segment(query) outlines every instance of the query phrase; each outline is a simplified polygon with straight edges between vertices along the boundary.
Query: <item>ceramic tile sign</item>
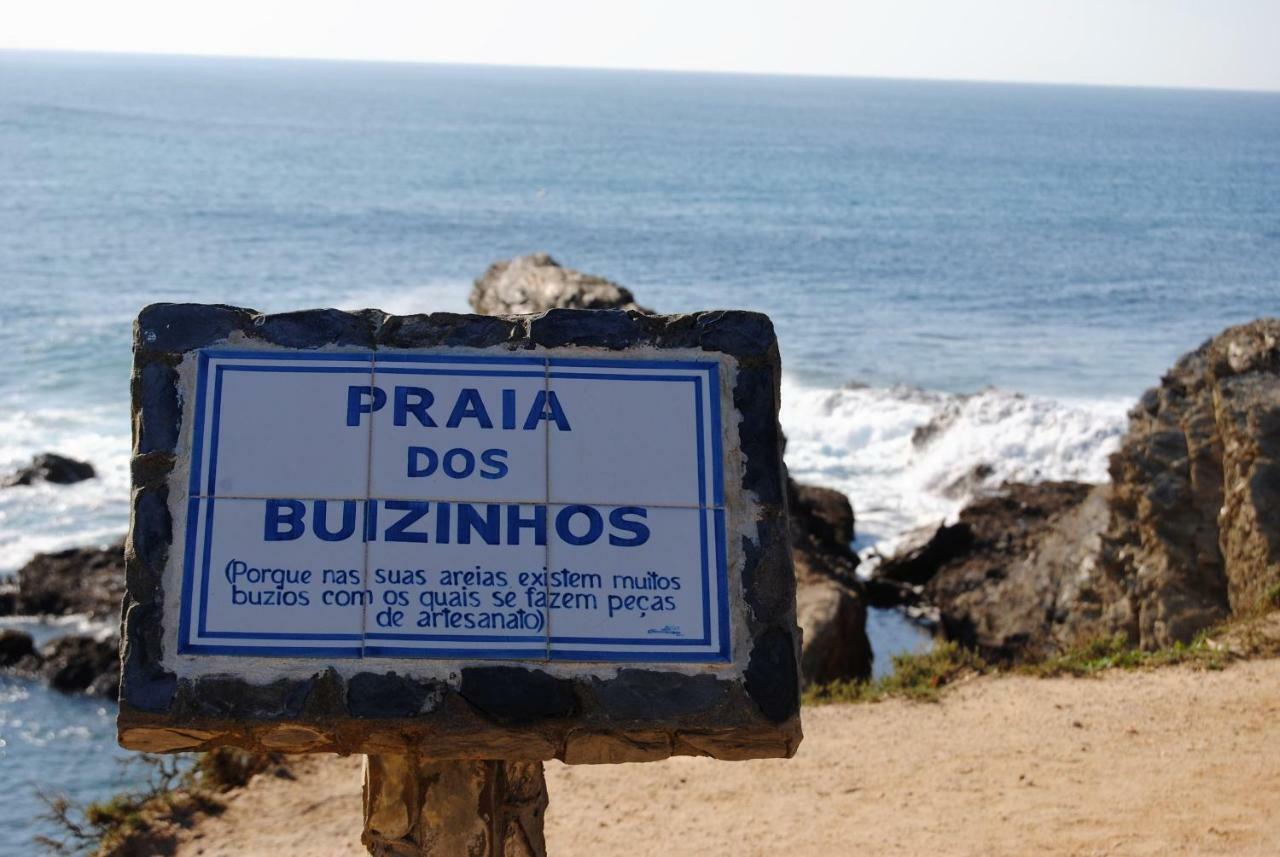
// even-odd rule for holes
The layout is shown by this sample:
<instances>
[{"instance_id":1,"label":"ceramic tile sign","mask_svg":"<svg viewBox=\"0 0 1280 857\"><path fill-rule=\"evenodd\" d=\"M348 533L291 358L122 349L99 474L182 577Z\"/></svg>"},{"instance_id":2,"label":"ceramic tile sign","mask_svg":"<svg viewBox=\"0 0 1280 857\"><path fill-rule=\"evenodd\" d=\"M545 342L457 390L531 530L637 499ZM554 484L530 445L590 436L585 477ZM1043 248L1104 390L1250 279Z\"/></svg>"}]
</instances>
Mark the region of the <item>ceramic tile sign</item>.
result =
<instances>
[{"instance_id":1,"label":"ceramic tile sign","mask_svg":"<svg viewBox=\"0 0 1280 857\"><path fill-rule=\"evenodd\" d=\"M730 310L667 316L565 309L510 317L313 310L271 315L229 306L158 304L143 309L134 330L132 501L123 625L119 741L131 749L167 752L231 745L257 751L367 753L412 752L420 758L638 762L684 754L733 759L790 756L799 744L799 641L778 414L781 367L773 327L764 315Z\"/></svg>"},{"instance_id":2,"label":"ceramic tile sign","mask_svg":"<svg viewBox=\"0 0 1280 857\"><path fill-rule=\"evenodd\" d=\"M729 658L720 362L713 354L687 358L383 352L206 348L196 351L178 653L285 657L458 658L577 661L716 662Z\"/></svg>"}]
</instances>

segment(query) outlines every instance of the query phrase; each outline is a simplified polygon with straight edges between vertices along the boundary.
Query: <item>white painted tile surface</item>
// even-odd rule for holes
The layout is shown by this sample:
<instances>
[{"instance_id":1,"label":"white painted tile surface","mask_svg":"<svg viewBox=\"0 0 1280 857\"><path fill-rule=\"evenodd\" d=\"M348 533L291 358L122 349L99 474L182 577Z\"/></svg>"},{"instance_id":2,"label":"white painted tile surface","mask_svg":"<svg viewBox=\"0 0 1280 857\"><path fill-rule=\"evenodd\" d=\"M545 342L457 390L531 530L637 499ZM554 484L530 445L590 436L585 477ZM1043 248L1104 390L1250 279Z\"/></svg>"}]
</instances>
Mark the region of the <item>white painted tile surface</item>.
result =
<instances>
[{"instance_id":1,"label":"white painted tile surface","mask_svg":"<svg viewBox=\"0 0 1280 857\"><path fill-rule=\"evenodd\" d=\"M697 372L643 367L562 369L584 377L548 377L540 364L461 364L467 369L493 369L505 377L460 376L431 370L455 367L390 361L381 376L372 364L302 358L286 362L310 371L288 372L235 369L234 365L281 367L286 361L221 357L212 361L206 401L205 485L216 458L216 486L223 499L199 504L191 626L195 644L287 652L294 648L342 647L367 657L466 657L545 660L551 635L553 655L572 660L671 658L716 660L721 642L713 512L698 507L714 502L709 378ZM267 539L267 497L301 500L298 538ZM347 426L349 389L372 384L386 393L381 406ZM544 419L526 431L531 409L549 385L569 427ZM526 519L545 513L542 545L526 526L510 544L512 508ZM288 569L292 574L278 589L270 574L250 583L248 568ZM200 636L198 610L207 604L206 629L240 637ZM215 441L213 404L218 366L223 367ZM206 576L204 521L214 511ZM366 552L365 527L369 507L377 519ZM631 546L638 522L648 530L645 543ZM410 446L417 466L431 473L409 476ZM288 513L275 528L282 535L292 534ZM250 607L268 590L267 600L293 602ZM430 394L423 424L422 389ZM704 455L699 486L698 442ZM565 502L544 504L548 494Z\"/></svg>"},{"instance_id":2,"label":"white painted tile surface","mask_svg":"<svg viewBox=\"0 0 1280 857\"><path fill-rule=\"evenodd\" d=\"M556 608L551 611L551 635L556 641L565 638L601 638L648 641L644 645L676 639L698 639L703 635L702 552L699 518L703 513L696 509L649 509L642 519L650 532L647 542L637 546L610 545L610 532L629 540L633 534L610 527L609 518L617 509L599 509L605 521L603 536L589 545L569 545L552 527L549 572L561 575ZM567 526L579 539L589 532L587 514L579 513ZM551 514L554 521L570 506L552 506ZM575 572L583 577L578 582L571 579ZM714 572L708 555L708 574ZM598 584L588 576L598 575ZM708 533L708 548L713 533Z\"/></svg>"},{"instance_id":3,"label":"white painted tile surface","mask_svg":"<svg viewBox=\"0 0 1280 857\"><path fill-rule=\"evenodd\" d=\"M482 525L468 528L464 537L458 528L466 513L458 504L447 504L448 542L442 543L441 503L430 503L426 515L405 532L429 538L427 542L386 541L385 526L409 513L401 509L381 508L378 515L384 531L369 547L370 584L378 608L365 618L368 647L399 647L418 650L514 650L537 660L545 655L546 620L544 571L546 547L538 544L532 530L523 530L517 544L509 544L506 530L510 512L506 505L474 504ZM498 524L497 544L488 544L485 539L491 519ZM533 506L523 506L520 515L529 520L536 516ZM458 543L463 537L471 539L469 544Z\"/></svg>"},{"instance_id":4,"label":"white painted tile surface","mask_svg":"<svg viewBox=\"0 0 1280 857\"><path fill-rule=\"evenodd\" d=\"M201 492L208 493L208 470L215 468L213 496L284 497L363 497L366 491L369 430L367 415L358 426L347 426L348 388L371 384L371 364L261 364L252 369L235 368L252 364L250 360L222 360L213 365L207 389L207 409L212 415L218 368L223 373L216 431L210 418L205 442L209 455Z\"/></svg>"},{"instance_id":5,"label":"white painted tile surface","mask_svg":"<svg viewBox=\"0 0 1280 857\"><path fill-rule=\"evenodd\" d=\"M557 377L554 368L550 383L571 425L569 433L549 427L550 499L555 502L636 503L697 506L699 502L695 385L691 381L613 380Z\"/></svg>"}]
</instances>

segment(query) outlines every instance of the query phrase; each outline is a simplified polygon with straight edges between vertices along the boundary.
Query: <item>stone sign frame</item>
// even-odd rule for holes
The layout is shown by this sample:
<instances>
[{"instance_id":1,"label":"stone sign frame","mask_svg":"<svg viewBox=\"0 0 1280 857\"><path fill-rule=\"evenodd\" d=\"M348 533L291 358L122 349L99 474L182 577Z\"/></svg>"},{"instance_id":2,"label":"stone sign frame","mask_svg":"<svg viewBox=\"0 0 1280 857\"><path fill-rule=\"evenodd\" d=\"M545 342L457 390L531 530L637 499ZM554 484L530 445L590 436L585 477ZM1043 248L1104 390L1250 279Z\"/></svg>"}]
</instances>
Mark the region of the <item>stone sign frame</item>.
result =
<instances>
[{"instance_id":1,"label":"stone sign frame","mask_svg":"<svg viewBox=\"0 0 1280 857\"><path fill-rule=\"evenodd\" d=\"M736 310L657 317L629 311L556 309L532 316L484 316L448 313L394 316L377 311L313 310L272 315L221 305L157 304L142 309L134 330L132 516L126 551L126 593L123 606L119 741L128 749L174 753L229 746L262 751L405 754L434 759L562 760L571 763L651 761L675 755L705 755L727 760L792 756L801 740L799 646L778 414L780 369L776 338L767 316ZM165 626L165 599L178 597L165 582L176 580L175 515L188 496L181 460L196 352L213 347L303 350L381 349L450 350L480 354L561 354L609 357L625 352L656 357L695 352L721 361L722 444L725 449L729 600L733 645L728 663L652 665L609 663L451 661L355 660L317 670L309 663L214 659L223 669L207 669L209 659L175 653Z\"/></svg>"}]
</instances>

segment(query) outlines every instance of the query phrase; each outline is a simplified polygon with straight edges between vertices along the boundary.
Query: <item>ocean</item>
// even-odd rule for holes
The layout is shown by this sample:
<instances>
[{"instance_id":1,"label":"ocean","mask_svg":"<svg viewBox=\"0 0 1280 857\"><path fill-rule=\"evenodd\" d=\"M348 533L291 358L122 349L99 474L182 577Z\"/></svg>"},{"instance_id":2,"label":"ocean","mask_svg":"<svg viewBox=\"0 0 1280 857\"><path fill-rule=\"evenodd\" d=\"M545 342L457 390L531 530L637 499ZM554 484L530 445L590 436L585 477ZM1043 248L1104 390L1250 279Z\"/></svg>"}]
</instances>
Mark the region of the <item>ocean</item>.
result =
<instances>
[{"instance_id":1,"label":"ocean","mask_svg":"<svg viewBox=\"0 0 1280 857\"><path fill-rule=\"evenodd\" d=\"M773 317L782 345L787 462L798 478L848 491L858 512L858 549L886 551L907 528L953 515L965 498L957 483L978 464L990 467L990 479L1103 478L1130 404L1180 355L1227 325L1280 312L1280 94L758 76L11 53L0 56L0 474L49 449L93 461L101 478L73 486L0 490L0 576L9 575L37 551L111 540L127 528L130 328L138 308L153 301L224 302L275 311L317 306L464 312L470 283L492 261L537 250L631 287L641 303L665 312L727 307L761 310ZM89 800L137 780L118 765L109 703L60 696L27 681L0 677L0 766L10 790L0 808L0 854L28 854L38 788ZM873 611L871 631L881 673L892 653L928 645L898 614ZM912 444L914 430L932 421L939 429L929 445Z\"/></svg>"}]
</instances>

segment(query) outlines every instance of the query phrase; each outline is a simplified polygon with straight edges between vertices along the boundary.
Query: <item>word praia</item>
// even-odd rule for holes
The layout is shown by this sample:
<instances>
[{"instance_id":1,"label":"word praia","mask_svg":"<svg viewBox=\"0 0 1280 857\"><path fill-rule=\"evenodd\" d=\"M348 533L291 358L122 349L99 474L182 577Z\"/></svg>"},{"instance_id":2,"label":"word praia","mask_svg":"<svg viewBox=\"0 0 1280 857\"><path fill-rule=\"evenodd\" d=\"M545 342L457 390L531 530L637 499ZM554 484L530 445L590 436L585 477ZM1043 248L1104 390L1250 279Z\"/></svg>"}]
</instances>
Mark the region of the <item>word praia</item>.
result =
<instances>
[{"instance_id":1,"label":"word praia","mask_svg":"<svg viewBox=\"0 0 1280 857\"><path fill-rule=\"evenodd\" d=\"M268 542L300 540L309 531L322 541L339 542L350 540L446 544L546 545L549 531L562 543L574 546L591 545L605 538L612 547L635 547L645 544L651 536L645 507L623 506L602 509L587 504L560 505L552 515L547 505L408 500L322 500L272 499L265 501L263 538Z\"/></svg>"},{"instance_id":2,"label":"word praia","mask_svg":"<svg viewBox=\"0 0 1280 857\"><path fill-rule=\"evenodd\" d=\"M464 426L493 429L533 431L537 428L544 419L561 431L572 431L568 420L555 391L537 390L527 406L521 406L515 389L503 389L497 397L490 396L489 405L477 388L463 388L457 394L447 416L443 417L443 408L439 409L446 429ZM436 404L434 393L429 388L397 385L392 393L392 421L395 426L406 427L411 417L420 427L433 428L441 426L431 411ZM347 427L360 426L363 415L381 411L388 403L388 394L382 387L368 385L348 387L346 418Z\"/></svg>"}]
</instances>

